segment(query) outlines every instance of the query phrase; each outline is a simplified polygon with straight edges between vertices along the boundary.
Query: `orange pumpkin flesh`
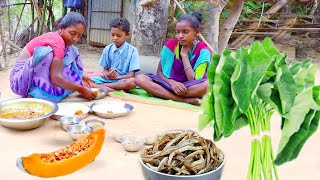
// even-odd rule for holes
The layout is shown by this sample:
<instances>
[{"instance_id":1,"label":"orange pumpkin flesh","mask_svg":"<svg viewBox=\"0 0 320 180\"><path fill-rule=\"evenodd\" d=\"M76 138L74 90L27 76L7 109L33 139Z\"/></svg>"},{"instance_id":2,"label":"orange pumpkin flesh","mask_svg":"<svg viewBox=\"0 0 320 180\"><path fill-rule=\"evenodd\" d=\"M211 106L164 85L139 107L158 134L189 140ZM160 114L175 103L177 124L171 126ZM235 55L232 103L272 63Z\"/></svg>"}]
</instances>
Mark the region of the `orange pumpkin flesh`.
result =
<instances>
[{"instance_id":1,"label":"orange pumpkin flesh","mask_svg":"<svg viewBox=\"0 0 320 180\"><path fill-rule=\"evenodd\" d=\"M27 157L22 157L22 163L26 171L31 174L36 176L45 177L53 177L66 175L78 170L92 162L99 153L102 147L104 141L105 133L105 129L98 129L86 136L72 143L66 147L57 151L49 153L41 154L33 154Z\"/></svg>"}]
</instances>

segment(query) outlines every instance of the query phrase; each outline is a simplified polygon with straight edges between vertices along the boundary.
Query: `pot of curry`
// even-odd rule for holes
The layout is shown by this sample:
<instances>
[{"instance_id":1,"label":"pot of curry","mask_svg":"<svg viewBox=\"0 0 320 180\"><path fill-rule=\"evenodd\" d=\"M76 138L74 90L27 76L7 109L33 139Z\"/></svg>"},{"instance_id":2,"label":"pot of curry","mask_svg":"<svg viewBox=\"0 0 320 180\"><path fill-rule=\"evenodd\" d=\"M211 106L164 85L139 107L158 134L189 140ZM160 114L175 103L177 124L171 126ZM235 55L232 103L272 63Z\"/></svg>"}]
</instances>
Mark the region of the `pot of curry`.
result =
<instances>
[{"instance_id":1,"label":"pot of curry","mask_svg":"<svg viewBox=\"0 0 320 180\"><path fill-rule=\"evenodd\" d=\"M46 100L31 98L20 98L16 99L12 99L0 102L0 124L5 127L14 129L19 130L26 130L33 129L39 127L44 123L46 119L52 115L58 110L58 106L54 103Z\"/></svg>"}]
</instances>

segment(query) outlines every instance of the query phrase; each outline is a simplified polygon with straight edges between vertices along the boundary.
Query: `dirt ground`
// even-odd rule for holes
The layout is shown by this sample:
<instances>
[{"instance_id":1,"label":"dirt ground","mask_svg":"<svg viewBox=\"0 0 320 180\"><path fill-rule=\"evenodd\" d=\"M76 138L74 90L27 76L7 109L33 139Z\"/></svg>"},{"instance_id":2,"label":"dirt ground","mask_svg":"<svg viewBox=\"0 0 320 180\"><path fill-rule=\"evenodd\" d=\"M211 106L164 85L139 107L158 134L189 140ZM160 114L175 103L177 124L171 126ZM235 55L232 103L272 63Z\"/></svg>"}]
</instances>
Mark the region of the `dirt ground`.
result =
<instances>
[{"instance_id":1,"label":"dirt ground","mask_svg":"<svg viewBox=\"0 0 320 180\"><path fill-rule=\"evenodd\" d=\"M112 133L116 131L126 132L127 131L135 131L148 136L171 129L188 129L197 130L198 112L194 112L165 107L150 105L134 102L127 102L132 104L135 108L133 112L130 116L113 120L106 120L107 137L103 146L100 154L94 162L82 169L70 175L56 178L55 179L71 180L76 179L96 179L139 180L143 179L141 168L139 164L139 156L141 152L133 153L129 153L123 150L120 144L115 142L112 138ZM18 179L31 180L36 178L22 172L15 167L15 161L17 157L30 155L32 153L50 152L65 146L72 142L66 133L58 127L58 121L49 120L40 128L25 132L15 131L0 126L0 140L5 148L1 149L1 156L0 169L1 179ZM249 128L245 127L238 131L228 138L221 140L215 144L225 152L226 162L221 180L245 179L249 162L250 154L250 143L252 139L250 135ZM303 179L314 180L320 179L320 158L319 153L320 145L319 141L320 137L319 129L309 140L305 145L298 158L293 161L278 167L278 172L281 179L299 180ZM91 71L100 69L98 63L102 49L95 49L87 50L86 47L79 46L82 59L84 63L85 69ZM0 101L18 97L11 92L9 84L9 76L11 68L0 71L0 92L2 93ZM274 149L276 151L280 138L280 120L279 116L275 114L272 118L271 127L271 136ZM141 57L143 71L154 71L159 57ZM204 137L212 139L213 127L209 127L199 133ZM317 84L319 84L320 71L318 69L317 80ZM96 118L91 115L89 118Z\"/></svg>"}]
</instances>

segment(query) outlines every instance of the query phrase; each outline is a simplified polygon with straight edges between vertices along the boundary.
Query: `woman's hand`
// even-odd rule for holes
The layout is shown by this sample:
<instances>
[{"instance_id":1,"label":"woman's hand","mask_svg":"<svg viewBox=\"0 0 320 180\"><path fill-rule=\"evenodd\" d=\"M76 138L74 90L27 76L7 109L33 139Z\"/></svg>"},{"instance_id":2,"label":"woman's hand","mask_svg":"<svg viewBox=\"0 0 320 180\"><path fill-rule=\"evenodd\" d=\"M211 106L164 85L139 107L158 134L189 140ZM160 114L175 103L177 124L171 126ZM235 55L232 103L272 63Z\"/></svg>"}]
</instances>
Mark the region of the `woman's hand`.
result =
<instances>
[{"instance_id":1,"label":"woman's hand","mask_svg":"<svg viewBox=\"0 0 320 180\"><path fill-rule=\"evenodd\" d=\"M83 86L82 85L81 95L82 93L83 97L89 100L92 100L96 98L97 94L93 92L90 88Z\"/></svg>"},{"instance_id":2,"label":"woman's hand","mask_svg":"<svg viewBox=\"0 0 320 180\"><path fill-rule=\"evenodd\" d=\"M187 89L184 84L181 83L176 81L172 81L170 84L175 93L176 94L180 96L186 95L187 93Z\"/></svg>"}]
</instances>

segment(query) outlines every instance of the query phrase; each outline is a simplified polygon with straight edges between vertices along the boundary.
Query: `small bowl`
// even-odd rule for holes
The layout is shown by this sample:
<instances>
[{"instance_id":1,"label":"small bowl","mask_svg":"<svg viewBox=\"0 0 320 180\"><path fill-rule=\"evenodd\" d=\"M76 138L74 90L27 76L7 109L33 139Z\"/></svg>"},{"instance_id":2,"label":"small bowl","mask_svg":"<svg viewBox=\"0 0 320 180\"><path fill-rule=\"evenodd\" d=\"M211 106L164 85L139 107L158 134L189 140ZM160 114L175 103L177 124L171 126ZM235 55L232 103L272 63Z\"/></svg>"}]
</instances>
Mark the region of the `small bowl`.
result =
<instances>
[{"instance_id":1,"label":"small bowl","mask_svg":"<svg viewBox=\"0 0 320 180\"><path fill-rule=\"evenodd\" d=\"M130 136L131 134L131 136L135 134L136 132L132 130L125 130L123 131L117 131L111 132L112 136L113 139L117 142L121 143L121 137L126 136Z\"/></svg>"},{"instance_id":2,"label":"small bowl","mask_svg":"<svg viewBox=\"0 0 320 180\"><path fill-rule=\"evenodd\" d=\"M89 120L85 122L85 125L89 126L93 131L97 129L103 129L105 124L106 123L100 120L94 119L91 120Z\"/></svg>"},{"instance_id":3,"label":"small bowl","mask_svg":"<svg viewBox=\"0 0 320 180\"><path fill-rule=\"evenodd\" d=\"M145 138L137 137L129 135L125 135L120 138L120 140L122 145L125 150L129 152L136 152L140 150L143 146L145 142Z\"/></svg>"},{"instance_id":4,"label":"small bowl","mask_svg":"<svg viewBox=\"0 0 320 180\"><path fill-rule=\"evenodd\" d=\"M67 131L70 135L73 140L77 140L86 135L92 132L92 130L89 126L77 124L73 124L75 125L70 125L67 127Z\"/></svg>"},{"instance_id":5,"label":"small bowl","mask_svg":"<svg viewBox=\"0 0 320 180\"><path fill-rule=\"evenodd\" d=\"M67 131L67 127L70 125L76 124L80 124L78 123L82 120L81 119L80 117L72 116L63 116L65 117L61 117L59 120L60 123L63 130L64 129L66 131Z\"/></svg>"}]
</instances>

